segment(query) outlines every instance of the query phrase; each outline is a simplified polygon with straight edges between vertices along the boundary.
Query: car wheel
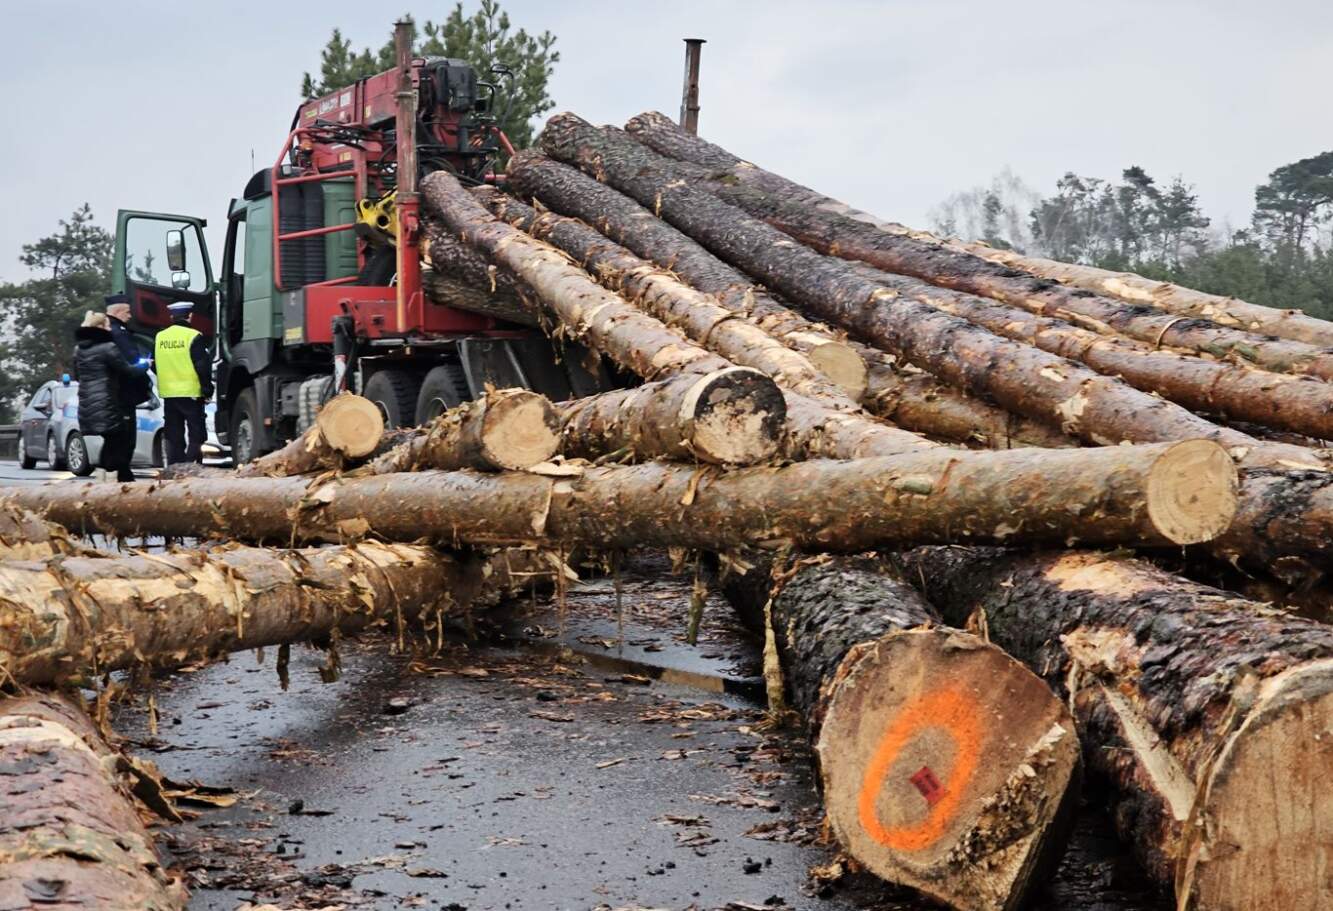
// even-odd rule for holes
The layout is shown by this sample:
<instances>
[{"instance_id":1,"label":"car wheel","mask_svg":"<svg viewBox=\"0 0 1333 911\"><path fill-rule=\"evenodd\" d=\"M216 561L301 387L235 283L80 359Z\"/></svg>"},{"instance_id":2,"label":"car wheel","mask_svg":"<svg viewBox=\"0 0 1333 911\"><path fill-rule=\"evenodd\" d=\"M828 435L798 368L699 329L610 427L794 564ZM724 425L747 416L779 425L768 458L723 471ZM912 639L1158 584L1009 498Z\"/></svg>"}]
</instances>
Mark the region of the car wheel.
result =
<instances>
[{"instance_id":1,"label":"car wheel","mask_svg":"<svg viewBox=\"0 0 1333 911\"><path fill-rule=\"evenodd\" d=\"M63 453L57 442L54 434L48 434L47 443L46 461L50 470L61 470L67 467L64 463Z\"/></svg>"},{"instance_id":2,"label":"car wheel","mask_svg":"<svg viewBox=\"0 0 1333 911\"><path fill-rule=\"evenodd\" d=\"M234 465L239 466L252 461L258 454L256 450L259 424L259 416L258 401L253 389L246 389L240 393L233 408L229 439Z\"/></svg>"},{"instance_id":3,"label":"car wheel","mask_svg":"<svg viewBox=\"0 0 1333 911\"><path fill-rule=\"evenodd\" d=\"M65 446L65 462L71 472L80 477L87 477L92 473L93 467L89 459L86 444L80 433L75 432L70 434Z\"/></svg>"},{"instance_id":4,"label":"car wheel","mask_svg":"<svg viewBox=\"0 0 1333 911\"><path fill-rule=\"evenodd\" d=\"M461 365L454 363L445 363L434 368L427 373L416 402L415 414L417 426L424 426L446 411L470 400L471 396Z\"/></svg>"},{"instance_id":5,"label":"car wheel","mask_svg":"<svg viewBox=\"0 0 1333 911\"><path fill-rule=\"evenodd\" d=\"M388 369L377 372L367 381L362 395L376 404L383 415L386 429L405 428L414 426L419 380L411 375L399 370Z\"/></svg>"},{"instance_id":6,"label":"car wheel","mask_svg":"<svg viewBox=\"0 0 1333 911\"><path fill-rule=\"evenodd\" d=\"M38 460L28 453L26 440L20 435L19 446L19 461L22 469L31 470L35 468Z\"/></svg>"}]
</instances>

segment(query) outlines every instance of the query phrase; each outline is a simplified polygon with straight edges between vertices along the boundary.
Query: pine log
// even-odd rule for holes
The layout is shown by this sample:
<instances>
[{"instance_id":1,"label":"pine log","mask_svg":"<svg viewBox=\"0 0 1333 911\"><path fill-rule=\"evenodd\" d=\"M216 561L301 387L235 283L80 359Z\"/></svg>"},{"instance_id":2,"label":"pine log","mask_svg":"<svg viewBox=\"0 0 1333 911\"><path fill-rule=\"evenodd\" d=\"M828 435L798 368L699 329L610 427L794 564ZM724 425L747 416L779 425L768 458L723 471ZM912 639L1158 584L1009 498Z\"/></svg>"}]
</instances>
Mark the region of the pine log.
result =
<instances>
[{"instance_id":1,"label":"pine log","mask_svg":"<svg viewBox=\"0 0 1333 911\"><path fill-rule=\"evenodd\" d=\"M560 439L560 418L557 409L543 395L523 389L490 390L480 398L449 410L435 419L430 426L393 449L377 457L360 470L366 474L385 474L430 468L444 470L471 468L486 471L523 470L550 459L558 450Z\"/></svg>"},{"instance_id":2,"label":"pine log","mask_svg":"<svg viewBox=\"0 0 1333 911\"><path fill-rule=\"evenodd\" d=\"M781 179L689 134L661 113L649 112L633 118L625 127L631 135L668 157L699 166L691 174L724 199L825 253L860 260L887 271L910 276L944 287L1002 301L1039 315L1075 321L1104 332L1113 332L1158 346L1168 345L1253 364L1270 371L1333 379L1333 327L1326 324L1329 337L1315 344L1277 337L1266 327L1253 332L1246 327L1224 324L1198 311L1184 316L1165 313L1143 300L1131 304L1117 298L1051 281L1054 275L1038 277L953 244L908 231L888 231L836 209L837 202ZM1269 311L1268 321L1284 322L1283 311Z\"/></svg>"},{"instance_id":3,"label":"pine log","mask_svg":"<svg viewBox=\"0 0 1333 911\"><path fill-rule=\"evenodd\" d=\"M539 326L542 308L533 291L509 270L498 267L483 255L448 232L425 225L422 252L423 261L432 267L422 276L428 295L432 290L429 283L437 278L451 278L458 284L490 293L490 298L484 305L487 310L477 311L523 325Z\"/></svg>"},{"instance_id":4,"label":"pine log","mask_svg":"<svg viewBox=\"0 0 1333 911\"><path fill-rule=\"evenodd\" d=\"M611 241L582 222L549 212L539 213L530 206L491 187L477 187L471 192L493 215L524 232L558 247L586 268L604 287L619 293L667 325L680 328L686 336L740 366L750 367L768 374L783 387L842 411L858 411L856 403L799 352L787 347L743 316L719 304L712 298Z\"/></svg>"},{"instance_id":5,"label":"pine log","mask_svg":"<svg viewBox=\"0 0 1333 911\"><path fill-rule=\"evenodd\" d=\"M883 355L873 349L842 338L824 325L809 322L752 282L748 276L717 258L690 237L662 221L634 200L570 167L527 150L511 160L506 185L509 190L537 200L562 214L578 217L639 256L677 274L696 289L712 295L726 308L749 316L765 331L804 354L856 399L882 361ZM961 441L955 415L974 414L978 427L997 427L1008 423L1006 412L947 386L894 383L897 373L877 371L875 385L881 394L865 402L867 409L910 430L951 441ZM1046 436L1043 423L1021 415L1015 419L1017 438L1039 440ZM905 403L903 410L881 410L881 403ZM933 402L949 412L938 417Z\"/></svg>"},{"instance_id":6,"label":"pine log","mask_svg":"<svg viewBox=\"0 0 1333 911\"><path fill-rule=\"evenodd\" d=\"M680 178L665 160L616 131L596 129L570 113L551 118L541 136L544 149L553 157L570 162L653 208L662 218L709 247L714 252L819 314L968 393L988 396L1005 408L1061 427L1066 432L1098 445L1165 439L1216 438L1230 445L1249 445L1256 441L1214 425L1176 406L1061 358L1000 337L930 306L896 295L860 275L852 265L819 254Z\"/></svg>"},{"instance_id":7,"label":"pine log","mask_svg":"<svg viewBox=\"0 0 1333 911\"><path fill-rule=\"evenodd\" d=\"M492 293L484 287L470 284L451 275L440 273L430 269L423 269L421 277L425 296L434 303L530 327L538 327L539 319L520 299L498 289Z\"/></svg>"},{"instance_id":8,"label":"pine log","mask_svg":"<svg viewBox=\"0 0 1333 911\"><path fill-rule=\"evenodd\" d=\"M1333 794L1324 786L1333 766L1333 628L1168 575L1138 562L1091 554L1053 554L1038 560L1010 553L942 548L913 551L900 558L910 579L921 580L925 593L951 623L980 611L993 640L1069 693L1090 766L1110 779L1116 790L1115 822L1154 878L1175 889L1178 907L1233 911L1275 911L1333 906L1333 883L1326 874L1329 818L1333 818Z\"/></svg>"},{"instance_id":9,"label":"pine log","mask_svg":"<svg viewBox=\"0 0 1333 911\"><path fill-rule=\"evenodd\" d=\"M237 469L236 477L284 477L305 474L321 470L340 468L347 460L358 460L372 453L380 441L384 428L383 416L375 404L361 396L345 392L329 400L319 409L313 426L281 448Z\"/></svg>"},{"instance_id":10,"label":"pine log","mask_svg":"<svg viewBox=\"0 0 1333 911\"><path fill-rule=\"evenodd\" d=\"M132 797L115 777L116 756L79 705L69 696L28 694L0 699L0 775L4 781L4 811L0 816L0 907L9 909L49 909L53 911L183 911L188 899L183 885L162 867Z\"/></svg>"},{"instance_id":11,"label":"pine log","mask_svg":"<svg viewBox=\"0 0 1333 911\"><path fill-rule=\"evenodd\" d=\"M539 553L511 548L486 557L457 558L423 546L365 541L352 545L287 551L248 547L189 552L58 558L0 564L0 666L7 678L30 686L85 680L134 665L171 666L264 646L326 638L333 633L351 633L376 624L455 616L476 606L492 604L550 570Z\"/></svg>"},{"instance_id":12,"label":"pine log","mask_svg":"<svg viewBox=\"0 0 1333 911\"><path fill-rule=\"evenodd\" d=\"M0 560L22 560L43 559L60 554L76 553L80 549L69 537L64 529L43 520L30 511L10 505L0 505Z\"/></svg>"},{"instance_id":13,"label":"pine log","mask_svg":"<svg viewBox=\"0 0 1333 911\"><path fill-rule=\"evenodd\" d=\"M922 281L857 265L854 271L894 293L965 319L992 332L1088 366L1102 375L1119 377L1139 390L1158 394L1189 409L1317 437L1333 437L1333 385L1311 376L1284 375L1165 350L1124 338L1106 336L1062 320L1036 315L974 295L940 288Z\"/></svg>"},{"instance_id":14,"label":"pine log","mask_svg":"<svg viewBox=\"0 0 1333 911\"><path fill-rule=\"evenodd\" d=\"M445 222L449 228L515 272L537 292L563 326L631 372L649 381L682 373L708 373L734 366L731 362L676 333L666 325L601 286L562 252L491 216L451 175L438 171L423 182L423 197L429 213ZM855 458L874 448L878 451L906 451L928 445L921 438L856 414L842 414L795 392L786 394L788 430L786 455L791 458Z\"/></svg>"},{"instance_id":15,"label":"pine log","mask_svg":"<svg viewBox=\"0 0 1333 911\"><path fill-rule=\"evenodd\" d=\"M756 464L777 456L783 437L783 417L787 409L781 390L764 373L744 367L731 367L701 375L689 373L623 390L617 390L560 404L561 450L566 457L594 460L616 454L642 459L696 460L726 466Z\"/></svg>"},{"instance_id":16,"label":"pine log","mask_svg":"<svg viewBox=\"0 0 1333 911\"><path fill-rule=\"evenodd\" d=\"M5 499L74 530L118 535L219 536L276 541L335 541L372 534L388 540L484 544L526 544L605 547L674 546L721 552L747 545L855 552L896 543L1001 542L1019 544L1046 541L1151 545L1206 542L1227 529L1235 512L1236 470L1225 450L1206 440L1173 444L1060 450L954 451L938 447L894 456L846 461L813 461L724 472L665 463L589 468L578 477L555 478L529 473L422 472L329 480L312 487L303 478L203 479L126 484L70 483L5 491Z\"/></svg>"},{"instance_id":17,"label":"pine log","mask_svg":"<svg viewBox=\"0 0 1333 911\"><path fill-rule=\"evenodd\" d=\"M994 646L969 633L937 626L934 613L914 590L886 575L878 560L863 558L804 561L782 573L772 590L771 563L763 559L743 576L727 575L722 587L749 627L764 631L764 605L771 600L772 626L792 704L804 718L817 753L824 804L835 835L852 857L884 880L911 887L963 911L997 911L1019 907L1059 856L1078 787L1079 745L1068 709L1035 674Z\"/></svg>"}]
</instances>

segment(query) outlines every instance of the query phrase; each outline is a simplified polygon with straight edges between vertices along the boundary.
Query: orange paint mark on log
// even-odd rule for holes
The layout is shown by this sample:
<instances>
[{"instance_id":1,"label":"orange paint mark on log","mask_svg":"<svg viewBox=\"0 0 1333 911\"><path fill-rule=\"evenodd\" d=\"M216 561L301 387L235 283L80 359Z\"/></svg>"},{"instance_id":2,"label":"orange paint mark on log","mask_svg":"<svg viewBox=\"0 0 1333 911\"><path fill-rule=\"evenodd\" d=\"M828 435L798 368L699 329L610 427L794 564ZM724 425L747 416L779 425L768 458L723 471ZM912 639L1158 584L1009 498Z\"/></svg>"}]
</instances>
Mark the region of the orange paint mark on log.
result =
<instances>
[{"instance_id":1,"label":"orange paint mark on log","mask_svg":"<svg viewBox=\"0 0 1333 911\"><path fill-rule=\"evenodd\" d=\"M866 770L858 800L858 816L863 829L878 843L893 850L920 851L936 843L954 821L964 792L976 771L982 738L981 724L973 697L962 688L950 688L920 698L904 707L886 730ZM915 825L885 826L879 818L875 805L894 762L912 738L931 728L939 729L947 733L955 744L955 758L942 783L938 774L928 766L908 777L927 803L927 816Z\"/></svg>"}]
</instances>

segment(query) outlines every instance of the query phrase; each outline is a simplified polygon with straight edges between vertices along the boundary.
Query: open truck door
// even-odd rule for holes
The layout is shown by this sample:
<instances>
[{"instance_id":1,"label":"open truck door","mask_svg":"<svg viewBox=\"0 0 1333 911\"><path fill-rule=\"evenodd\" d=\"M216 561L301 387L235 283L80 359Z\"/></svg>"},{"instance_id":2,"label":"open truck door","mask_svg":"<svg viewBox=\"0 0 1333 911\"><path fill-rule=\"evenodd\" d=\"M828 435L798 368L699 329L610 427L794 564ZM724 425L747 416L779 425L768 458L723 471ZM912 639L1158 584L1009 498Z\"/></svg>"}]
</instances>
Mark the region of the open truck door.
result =
<instances>
[{"instance_id":1,"label":"open truck door","mask_svg":"<svg viewBox=\"0 0 1333 911\"><path fill-rule=\"evenodd\" d=\"M113 263L113 289L127 294L130 299L132 330L150 338L171 323L168 305L177 301L191 301L194 305L190 324L212 342L216 317L215 286L203 233L204 219L187 216L129 210L118 210Z\"/></svg>"}]
</instances>

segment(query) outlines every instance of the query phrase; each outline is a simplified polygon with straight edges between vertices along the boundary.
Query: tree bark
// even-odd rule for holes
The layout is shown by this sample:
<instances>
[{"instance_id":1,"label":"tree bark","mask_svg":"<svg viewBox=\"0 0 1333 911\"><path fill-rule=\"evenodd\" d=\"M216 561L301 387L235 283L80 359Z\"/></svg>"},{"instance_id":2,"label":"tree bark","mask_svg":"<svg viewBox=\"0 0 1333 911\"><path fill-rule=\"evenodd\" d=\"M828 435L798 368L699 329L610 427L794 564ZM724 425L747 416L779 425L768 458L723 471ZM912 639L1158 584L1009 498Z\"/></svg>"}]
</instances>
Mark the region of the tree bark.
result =
<instances>
[{"instance_id":1,"label":"tree bark","mask_svg":"<svg viewBox=\"0 0 1333 911\"><path fill-rule=\"evenodd\" d=\"M40 908L55 911L116 911L131 908L147 911L183 911L188 897L182 884L163 869L133 800L116 778L114 753L72 697L30 694L0 700L0 771L5 783L5 812L0 815L0 907L16 909Z\"/></svg>"},{"instance_id":2,"label":"tree bark","mask_svg":"<svg viewBox=\"0 0 1333 911\"><path fill-rule=\"evenodd\" d=\"M429 264L433 275L453 279L456 283L490 293L486 311L477 311L523 325L539 326L542 307L533 290L508 270L494 265L487 257L444 230L433 230L426 224L422 256L424 261ZM427 292L431 293L431 286L423 276Z\"/></svg>"},{"instance_id":3,"label":"tree bark","mask_svg":"<svg viewBox=\"0 0 1333 911\"><path fill-rule=\"evenodd\" d=\"M800 353L783 345L745 317L618 245L584 223L549 212L542 213L492 187L478 187L471 192L496 217L534 237L558 247L586 268L604 287L623 296L668 326L677 327L695 342L739 365L763 371L783 387L842 411L858 411L856 403Z\"/></svg>"},{"instance_id":4,"label":"tree bark","mask_svg":"<svg viewBox=\"0 0 1333 911\"><path fill-rule=\"evenodd\" d=\"M624 390L617 390L560 404L562 452L568 457L593 460L619 453L638 459L698 460L713 464L732 466L760 463L777 456L783 438L782 415L787 411L782 392L768 376L750 368L732 367L701 375L690 373Z\"/></svg>"},{"instance_id":5,"label":"tree bark","mask_svg":"<svg viewBox=\"0 0 1333 911\"><path fill-rule=\"evenodd\" d=\"M560 440L560 418L558 410L543 395L522 389L490 390L479 399L465 403L442 414L425 430L371 461L360 472L366 474L385 474L430 468L444 470L471 468L484 471L522 470L548 460L558 451Z\"/></svg>"},{"instance_id":6,"label":"tree bark","mask_svg":"<svg viewBox=\"0 0 1333 911\"><path fill-rule=\"evenodd\" d=\"M371 625L455 616L479 605L491 605L551 568L537 552L507 548L487 557L456 558L422 546L365 541L355 545L288 551L243 547L205 552L71 557L0 564L0 665L11 680L29 685L87 681L104 673L140 664L170 666L269 645L325 638L335 632L352 633Z\"/></svg>"},{"instance_id":7,"label":"tree bark","mask_svg":"<svg viewBox=\"0 0 1333 911\"><path fill-rule=\"evenodd\" d=\"M43 559L59 554L77 553L80 548L70 540L64 529L44 521L28 510L6 504L0 506L0 560L22 560Z\"/></svg>"},{"instance_id":8,"label":"tree bark","mask_svg":"<svg viewBox=\"0 0 1333 911\"><path fill-rule=\"evenodd\" d=\"M498 288L493 292L488 291L485 286L472 285L449 274L440 273L430 269L422 269L422 284L426 297L435 303L529 327L537 327L540 321L521 300Z\"/></svg>"},{"instance_id":9,"label":"tree bark","mask_svg":"<svg viewBox=\"0 0 1333 911\"><path fill-rule=\"evenodd\" d=\"M484 250L529 283L566 328L628 370L648 381L683 373L715 372L735 365L676 333L666 325L604 288L558 250L491 216L452 176L439 171L423 182L423 197L430 211L469 242ZM875 446L877 451L904 451L928 445L917 436L854 414L841 414L797 393L786 394L788 430L786 455L791 458L856 458Z\"/></svg>"},{"instance_id":10,"label":"tree bark","mask_svg":"<svg viewBox=\"0 0 1333 911\"><path fill-rule=\"evenodd\" d=\"M998 300L1042 316L1066 319L1103 332L1117 333L1157 346L1166 345L1253 364L1270 371L1333 379L1333 350L1321 346L1333 346L1333 326L1326 325L1329 335L1317 343L1274 337L1268 323L1284 323L1283 311L1269 311L1256 330L1207 318L1200 305L1187 315L1170 315L1153 306L1153 297L1132 303L1057 282L1061 274L1034 275L966 248L905 230L892 232L836 209L840 204L804 187L771 175L688 133L660 113L649 112L633 118L626 126L630 134L663 155L699 167L691 173L721 198L765 220L822 252L863 261L883 270L910 276L947 288ZM1225 302L1220 309L1213 298L1212 317L1228 313ZM1089 279L1083 266L1064 269Z\"/></svg>"},{"instance_id":11,"label":"tree bark","mask_svg":"<svg viewBox=\"0 0 1333 911\"><path fill-rule=\"evenodd\" d=\"M1088 366L1105 376L1116 376L1142 391L1158 394L1189 409L1323 438L1333 436L1333 385L1310 376L1283 375L1154 348L1125 338L1109 337L1060 320L1039 316L977 296L939 288L915 279L857 266L858 273L897 294L961 317L992 332Z\"/></svg>"},{"instance_id":12,"label":"tree bark","mask_svg":"<svg viewBox=\"0 0 1333 911\"><path fill-rule=\"evenodd\" d=\"M806 356L854 398L867 396L869 383L880 393L865 402L866 409L909 430L950 441L961 441L969 435L958 436L957 414L974 414L978 426L994 428L1014 422L1018 439L1045 439L1044 423L1020 416L1011 421L1003 410L937 382L932 388L896 383L896 374L878 370L884 356L873 349L845 339L823 324L811 323L756 285L748 276L717 258L690 237L666 223L632 199L570 167L528 150L517 155L509 165L506 187L567 215L578 217L639 256L671 271L700 291L714 296L724 307L752 318L759 327ZM912 406L890 413L880 407L899 399ZM925 404L937 401L942 413Z\"/></svg>"},{"instance_id":13,"label":"tree bark","mask_svg":"<svg viewBox=\"0 0 1333 911\"><path fill-rule=\"evenodd\" d=\"M954 623L979 610L995 642L1068 691L1090 766L1105 774L1117 790L1114 818L1156 880L1175 887L1178 906L1223 911L1279 911L1330 906L1333 888L1316 853L1327 848L1327 821L1333 813L1333 796L1321 785L1333 763L1333 629L1217 590L1190 583L1133 561L1092 554L1055 554L1038 560L1010 553L940 548L912 551L900 558L910 579L921 579L927 596Z\"/></svg>"},{"instance_id":14,"label":"tree bark","mask_svg":"<svg viewBox=\"0 0 1333 911\"><path fill-rule=\"evenodd\" d=\"M383 417L373 402L351 393L343 393L327 401L316 415L315 424L298 437L277 450L235 470L236 477L285 477L341 468L347 461L361 459L373 452L380 442L384 427Z\"/></svg>"},{"instance_id":15,"label":"tree bark","mask_svg":"<svg viewBox=\"0 0 1333 911\"><path fill-rule=\"evenodd\" d=\"M588 469L578 478L554 478L528 473L424 472L331 480L312 488L304 479L200 479L138 484L71 483L7 491L6 499L73 529L121 535L218 536L276 541L338 540L371 534L389 540L490 544L542 543L609 547L672 546L724 552L745 544L852 552L897 543L1000 542L1018 544L1046 541L1148 545L1206 542L1227 529L1235 512L1236 470L1224 449L1205 440L1166 445L1089 449L968 452L934 448L910 454L849 461L816 461L722 472L663 463Z\"/></svg>"},{"instance_id":16,"label":"tree bark","mask_svg":"<svg viewBox=\"0 0 1333 911\"><path fill-rule=\"evenodd\" d=\"M1255 444L1252 438L1221 428L1180 408L1064 359L996 336L957 317L894 294L860 275L852 265L824 257L759 220L748 216L660 167L663 160L622 134L596 129L570 113L552 117L542 135L543 147L554 157L573 163L658 211L662 218L709 246L716 253L824 317L837 322L888 351L973 394L988 395L1002 407L1060 427L1066 432L1098 445L1168 439L1213 438L1234 446Z\"/></svg>"},{"instance_id":17,"label":"tree bark","mask_svg":"<svg viewBox=\"0 0 1333 911\"><path fill-rule=\"evenodd\" d=\"M748 625L763 632L765 604L771 600L772 626L788 689L817 749L825 808L834 831L850 855L884 880L914 888L952 907L969 911L1017 908L1060 854L1077 789L1079 746L1070 712L1037 676L992 645L969 633L937 626L933 611L911 587L889 578L877 559L805 560L783 574L772 588L771 563L763 559L743 576L728 575L722 587Z\"/></svg>"}]
</instances>

